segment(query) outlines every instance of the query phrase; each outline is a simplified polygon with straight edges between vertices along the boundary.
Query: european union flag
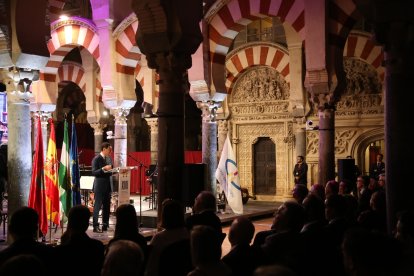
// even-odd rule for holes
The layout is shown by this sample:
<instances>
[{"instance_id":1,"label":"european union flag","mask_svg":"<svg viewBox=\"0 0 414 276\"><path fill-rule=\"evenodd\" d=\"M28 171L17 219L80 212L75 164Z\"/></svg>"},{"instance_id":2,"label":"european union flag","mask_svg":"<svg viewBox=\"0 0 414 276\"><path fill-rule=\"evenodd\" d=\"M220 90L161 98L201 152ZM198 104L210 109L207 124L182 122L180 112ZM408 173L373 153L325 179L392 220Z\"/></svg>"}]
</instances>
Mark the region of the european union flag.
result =
<instances>
[{"instance_id":1,"label":"european union flag","mask_svg":"<svg viewBox=\"0 0 414 276\"><path fill-rule=\"evenodd\" d=\"M71 135L70 156L70 164L71 182L73 205L73 206L81 204L80 185L80 178L79 159L77 143L77 137L75 124L74 120L74 116L72 114L72 131Z\"/></svg>"}]
</instances>

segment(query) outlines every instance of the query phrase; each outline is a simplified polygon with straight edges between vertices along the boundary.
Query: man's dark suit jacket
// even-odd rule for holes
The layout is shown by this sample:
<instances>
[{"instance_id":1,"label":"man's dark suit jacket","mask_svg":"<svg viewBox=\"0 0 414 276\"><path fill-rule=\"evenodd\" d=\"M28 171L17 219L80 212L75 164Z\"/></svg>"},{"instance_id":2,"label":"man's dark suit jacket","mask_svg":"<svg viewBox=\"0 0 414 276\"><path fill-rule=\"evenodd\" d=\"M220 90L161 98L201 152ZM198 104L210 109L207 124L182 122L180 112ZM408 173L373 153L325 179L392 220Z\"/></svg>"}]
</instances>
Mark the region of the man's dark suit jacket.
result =
<instances>
[{"instance_id":1,"label":"man's dark suit jacket","mask_svg":"<svg viewBox=\"0 0 414 276\"><path fill-rule=\"evenodd\" d=\"M370 177L372 177L378 180L379 175L383 173L385 173L385 163L383 162L382 161L379 165L376 161L376 163L372 164L370 168Z\"/></svg>"},{"instance_id":2,"label":"man's dark suit jacket","mask_svg":"<svg viewBox=\"0 0 414 276\"><path fill-rule=\"evenodd\" d=\"M93 185L93 192L96 193L100 193L111 192L110 175L111 177L112 173L106 172L105 172L101 169L108 164L107 163L104 157L100 154L97 154L92 161L92 175L95 176L95 177Z\"/></svg>"},{"instance_id":3,"label":"man's dark suit jacket","mask_svg":"<svg viewBox=\"0 0 414 276\"><path fill-rule=\"evenodd\" d=\"M294 177L298 177L298 179L295 178L295 184L301 184L306 185L307 183L307 175L308 167L307 163L303 162L299 167L299 164L295 164L293 173L294 175Z\"/></svg>"}]
</instances>

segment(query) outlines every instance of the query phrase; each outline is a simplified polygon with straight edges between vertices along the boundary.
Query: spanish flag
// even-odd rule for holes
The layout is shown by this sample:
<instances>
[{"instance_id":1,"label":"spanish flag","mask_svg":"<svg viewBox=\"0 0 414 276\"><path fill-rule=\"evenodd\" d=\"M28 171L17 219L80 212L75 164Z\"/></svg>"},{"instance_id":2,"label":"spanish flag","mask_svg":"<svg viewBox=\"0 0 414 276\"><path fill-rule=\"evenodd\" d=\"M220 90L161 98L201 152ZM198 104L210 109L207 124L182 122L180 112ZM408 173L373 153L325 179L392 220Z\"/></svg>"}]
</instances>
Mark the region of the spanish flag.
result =
<instances>
[{"instance_id":1,"label":"spanish flag","mask_svg":"<svg viewBox=\"0 0 414 276\"><path fill-rule=\"evenodd\" d=\"M46 198L46 206L47 216L48 220L52 222L56 225L60 225L59 206L59 199L58 176L58 165L56 143L55 129L53 119L49 119L50 130L50 134L46 159L45 164L45 176Z\"/></svg>"},{"instance_id":2,"label":"spanish flag","mask_svg":"<svg viewBox=\"0 0 414 276\"><path fill-rule=\"evenodd\" d=\"M37 118L37 127L36 148L33 160L33 165L28 204L28 206L36 210L39 216L39 228L43 235L47 234L48 225L46 209L45 196L44 173L43 167L44 163L43 155L44 156L43 150L42 133L41 125L39 116Z\"/></svg>"}]
</instances>

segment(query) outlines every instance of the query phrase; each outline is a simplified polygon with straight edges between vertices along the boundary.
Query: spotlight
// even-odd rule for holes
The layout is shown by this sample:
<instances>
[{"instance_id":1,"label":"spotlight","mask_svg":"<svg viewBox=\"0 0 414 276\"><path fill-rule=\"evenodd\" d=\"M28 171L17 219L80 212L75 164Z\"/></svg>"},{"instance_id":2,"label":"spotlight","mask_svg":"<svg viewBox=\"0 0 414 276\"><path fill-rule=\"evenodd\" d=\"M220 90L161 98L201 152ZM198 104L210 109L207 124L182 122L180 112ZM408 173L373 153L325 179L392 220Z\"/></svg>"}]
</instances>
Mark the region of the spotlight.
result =
<instances>
[{"instance_id":1,"label":"spotlight","mask_svg":"<svg viewBox=\"0 0 414 276\"><path fill-rule=\"evenodd\" d=\"M306 123L306 130L318 130L319 128L319 126L315 125L312 120L307 120Z\"/></svg>"},{"instance_id":2,"label":"spotlight","mask_svg":"<svg viewBox=\"0 0 414 276\"><path fill-rule=\"evenodd\" d=\"M108 131L106 132L107 136L107 139L114 139L113 132L114 131Z\"/></svg>"}]
</instances>

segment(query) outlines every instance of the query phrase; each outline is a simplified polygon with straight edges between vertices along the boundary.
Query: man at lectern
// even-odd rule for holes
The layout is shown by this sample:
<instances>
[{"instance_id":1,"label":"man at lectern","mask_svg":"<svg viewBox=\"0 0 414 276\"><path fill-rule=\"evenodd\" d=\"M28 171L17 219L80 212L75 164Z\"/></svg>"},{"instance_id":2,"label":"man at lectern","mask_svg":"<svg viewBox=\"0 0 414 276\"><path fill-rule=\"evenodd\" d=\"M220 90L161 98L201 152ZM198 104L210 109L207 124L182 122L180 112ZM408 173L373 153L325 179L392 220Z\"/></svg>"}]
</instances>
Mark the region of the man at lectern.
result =
<instances>
[{"instance_id":1,"label":"man at lectern","mask_svg":"<svg viewBox=\"0 0 414 276\"><path fill-rule=\"evenodd\" d=\"M109 222L110 211L111 195L111 187L110 178L112 174L112 161L110 157L112 150L110 143L104 142L101 146L101 152L94 157L92 161L92 175L95 177L92 190L94 193L94 198L95 200L93 212L93 232L100 232L108 230ZM100 229L98 220L101 207L102 209L102 229Z\"/></svg>"}]
</instances>

